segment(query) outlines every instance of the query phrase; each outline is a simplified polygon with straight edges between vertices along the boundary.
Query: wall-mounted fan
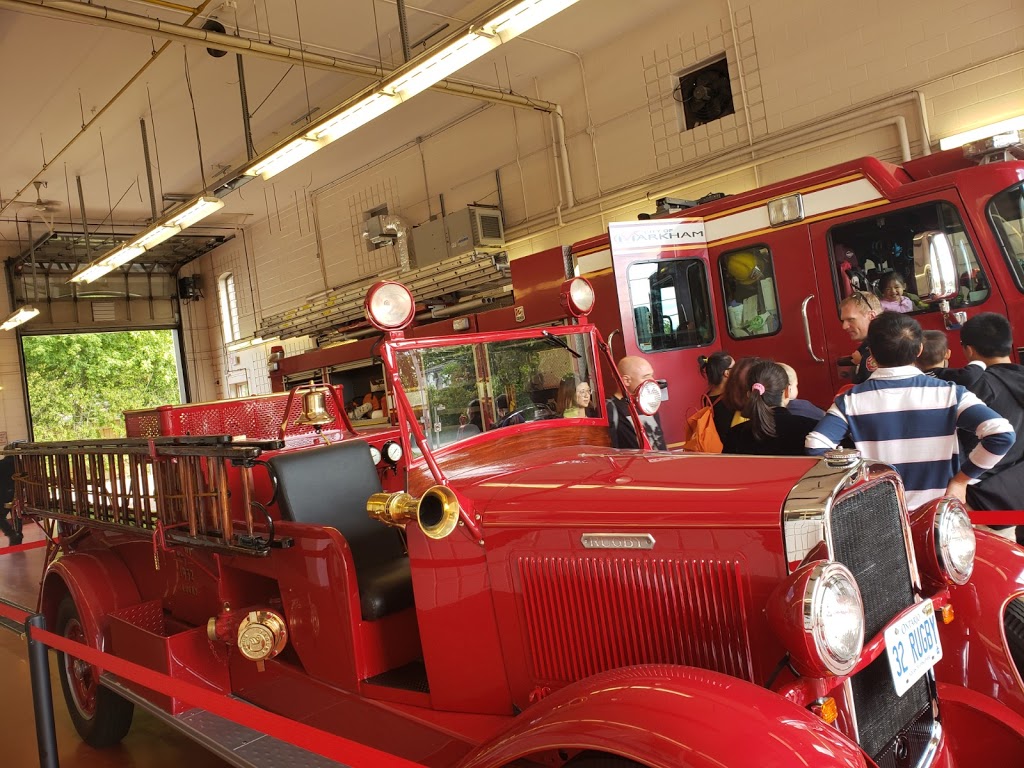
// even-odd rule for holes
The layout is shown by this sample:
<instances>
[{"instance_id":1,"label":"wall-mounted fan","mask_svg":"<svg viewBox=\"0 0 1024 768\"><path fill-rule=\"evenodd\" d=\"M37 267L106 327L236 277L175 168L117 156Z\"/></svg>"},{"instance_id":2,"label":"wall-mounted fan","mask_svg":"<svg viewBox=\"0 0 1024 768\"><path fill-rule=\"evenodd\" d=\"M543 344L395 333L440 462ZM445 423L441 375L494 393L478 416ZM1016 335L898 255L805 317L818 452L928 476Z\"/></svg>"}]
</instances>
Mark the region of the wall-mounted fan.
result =
<instances>
[{"instance_id":1,"label":"wall-mounted fan","mask_svg":"<svg viewBox=\"0 0 1024 768\"><path fill-rule=\"evenodd\" d=\"M733 99L727 61L723 58L681 76L673 95L683 106L686 128L690 129L734 113Z\"/></svg>"}]
</instances>

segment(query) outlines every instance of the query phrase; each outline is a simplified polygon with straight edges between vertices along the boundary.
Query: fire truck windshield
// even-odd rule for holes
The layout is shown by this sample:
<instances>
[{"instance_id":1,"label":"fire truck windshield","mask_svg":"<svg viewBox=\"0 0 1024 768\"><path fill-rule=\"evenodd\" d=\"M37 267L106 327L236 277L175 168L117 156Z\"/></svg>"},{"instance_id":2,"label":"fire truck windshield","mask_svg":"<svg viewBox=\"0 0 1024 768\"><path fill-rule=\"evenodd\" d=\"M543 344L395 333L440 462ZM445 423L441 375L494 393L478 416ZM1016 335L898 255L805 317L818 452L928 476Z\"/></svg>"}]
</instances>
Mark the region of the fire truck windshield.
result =
<instances>
[{"instance_id":1,"label":"fire truck windshield","mask_svg":"<svg viewBox=\"0 0 1024 768\"><path fill-rule=\"evenodd\" d=\"M400 379L416 419L422 427L432 450L481 434L525 423L545 421L556 427L562 419L597 418L603 416L595 364L594 343L589 333L543 334L539 331L529 336L498 341L440 346L420 346L398 350L396 360ZM553 339L564 341L564 345L551 343Z\"/></svg>"},{"instance_id":2,"label":"fire truck windshield","mask_svg":"<svg viewBox=\"0 0 1024 768\"><path fill-rule=\"evenodd\" d=\"M1018 288L1024 292L1024 184L1018 184L994 196L988 206L988 215L1002 249L1014 275Z\"/></svg>"}]
</instances>

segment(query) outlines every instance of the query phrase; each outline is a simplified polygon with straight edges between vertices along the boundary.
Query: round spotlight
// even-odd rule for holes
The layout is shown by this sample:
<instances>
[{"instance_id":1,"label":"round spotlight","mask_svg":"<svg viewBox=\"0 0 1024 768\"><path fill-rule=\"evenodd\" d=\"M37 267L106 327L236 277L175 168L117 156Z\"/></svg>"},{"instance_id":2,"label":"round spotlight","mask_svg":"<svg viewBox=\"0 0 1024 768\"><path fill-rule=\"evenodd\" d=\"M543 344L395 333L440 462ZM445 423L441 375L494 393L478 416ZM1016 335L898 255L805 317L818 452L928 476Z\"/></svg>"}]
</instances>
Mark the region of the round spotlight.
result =
<instances>
[{"instance_id":1,"label":"round spotlight","mask_svg":"<svg viewBox=\"0 0 1024 768\"><path fill-rule=\"evenodd\" d=\"M382 281L373 285L368 291L364 305L366 316L374 326L381 330L392 331L404 329L411 324L415 311L415 303L411 292L402 284L390 281Z\"/></svg>"},{"instance_id":2,"label":"round spotlight","mask_svg":"<svg viewBox=\"0 0 1024 768\"><path fill-rule=\"evenodd\" d=\"M563 283L560 290L561 304L575 317L585 316L591 312L595 303L595 295L593 287L589 281L581 277L576 277Z\"/></svg>"},{"instance_id":3,"label":"round spotlight","mask_svg":"<svg viewBox=\"0 0 1024 768\"><path fill-rule=\"evenodd\" d=\"M654 415L658 410L662 401L662 395L660 386L655 380L646 380L640 384L636 391L635 396L637 406L641 413L648 415Z\"/></svg>"}]
</instances>

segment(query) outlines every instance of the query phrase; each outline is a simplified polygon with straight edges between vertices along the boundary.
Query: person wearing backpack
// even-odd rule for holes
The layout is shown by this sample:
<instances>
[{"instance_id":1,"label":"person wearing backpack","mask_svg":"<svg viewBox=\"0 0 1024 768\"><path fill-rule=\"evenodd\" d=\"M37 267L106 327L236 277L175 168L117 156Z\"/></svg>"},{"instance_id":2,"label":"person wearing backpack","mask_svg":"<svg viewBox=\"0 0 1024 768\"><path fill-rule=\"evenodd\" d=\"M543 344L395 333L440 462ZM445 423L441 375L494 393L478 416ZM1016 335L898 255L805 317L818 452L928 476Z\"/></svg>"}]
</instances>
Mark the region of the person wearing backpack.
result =
<instances>
[{"instance_id":1,"label":"person wearing backpack","mask_svg":"<svg viewBox=\"0 0 1024 768\"><path fill-rule=\"evenodd\" d=\"M783 366L769 360L761 360L750 368L749 379L750 383L748 396L742 414L747 420L731 428L723 439L723 453L759 455L805 455L804 440L817 424L815 419L793 413L784 404L784 395L789 385L789 378Z\"/></svg>"},{"instance_id":2,"label":"person wearing backpack","mask_svg":"<svg viewBox=\"0 0 1024 768\"><path fill-rule=\"evenodd\" d=\"M735 361L726 351L718 351L709 356L701 356L698 360L700 373L708 382L708 389L701 397L699 409L687 416L687 439L682 446L684 450L705 453L721 453L722 446L715 420L715 406L720 401Z\"/></svg>"}]
</instances>

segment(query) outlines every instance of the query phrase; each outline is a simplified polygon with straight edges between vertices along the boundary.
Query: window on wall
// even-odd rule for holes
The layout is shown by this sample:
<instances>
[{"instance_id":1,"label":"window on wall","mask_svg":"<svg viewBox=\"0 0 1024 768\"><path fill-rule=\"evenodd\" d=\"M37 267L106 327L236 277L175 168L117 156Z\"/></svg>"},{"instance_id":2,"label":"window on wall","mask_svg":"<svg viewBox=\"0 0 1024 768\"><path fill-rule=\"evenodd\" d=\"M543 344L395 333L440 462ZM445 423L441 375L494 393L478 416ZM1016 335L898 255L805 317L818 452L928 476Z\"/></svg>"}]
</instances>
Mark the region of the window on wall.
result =
<instances>
[{"instance_id":1,"label":"window on wall","mask_svg":"<svg viewBox=\"0 0 1024 768\"><path fill-rule=\"evenodd\" d=\"M706 345L715 339L707 271L704 261L697 259L667 259L651 262L638 262L630 265L628 271L629 288L638 347L646 353Z\"/></svg>"},{"instance_id":2,"label":"window on wall","mask_svg":"<svg viewBox=\"0 0 1024 768\"><path fill-rule=\"evenodd\" d=\"M229 272L222 274L218 281L219 289L219 299L222 327L223 340L226 345L240 339L237 299L236 294L234 275Z\"/></svg>"},{"instance_id":3,"label":"window on wall","mask_svg":"<svg viewBox=\"0 0 1024 768\"><path fill-rule=\"evenodd\" d=\"M924 302L919 297L914 267L913 238L922 232L939 231L946 235L952 248L959 284L958 296L950 302L955 306L968 306L984 302L990 294L989 282L980 265L956 207L944 201L935 202L870 216L832 228L829 234L832 252L833 272L839 300L848 296L855 290L871 291L881 298L883 309L904 312L937 311L939 302Z\"/></svg>"},{"instance_id":4,"label":"window on wall","mask_svg":"<svg viewBox=\"0 0 1024 768\"><path fill-rule=\"evenodd\" d=\"M734 339L747 337L771 335L780 331L777 288L775 283L774 266L770 250L767 246L759 245L746 247L721 254L718 261L721 278L729 335Z\"/></svg>"}]
</instances>

